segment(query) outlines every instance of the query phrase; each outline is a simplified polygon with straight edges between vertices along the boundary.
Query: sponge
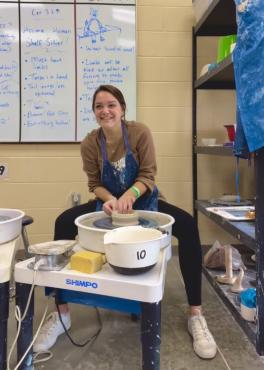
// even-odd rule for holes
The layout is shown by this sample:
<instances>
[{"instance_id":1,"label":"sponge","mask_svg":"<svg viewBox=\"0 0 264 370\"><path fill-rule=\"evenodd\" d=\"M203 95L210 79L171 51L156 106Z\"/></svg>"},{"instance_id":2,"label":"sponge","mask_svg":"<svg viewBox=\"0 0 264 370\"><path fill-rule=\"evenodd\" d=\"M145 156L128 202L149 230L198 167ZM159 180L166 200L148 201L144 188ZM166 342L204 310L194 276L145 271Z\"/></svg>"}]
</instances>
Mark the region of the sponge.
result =
<instances>
[{"instance_id":1,"label":"sponge","mask_svg":"<svg viewBox=\"0 0 264 370\"><path fill-rule=\"evenodd\" d=\"M94 273L98 271L102 268L102 265L106 262L106 258L104 254L88 251L79 251L72 255L70 259L71 270L72 269L85 273L90 274Z\"/></svg>"}]
</instances>

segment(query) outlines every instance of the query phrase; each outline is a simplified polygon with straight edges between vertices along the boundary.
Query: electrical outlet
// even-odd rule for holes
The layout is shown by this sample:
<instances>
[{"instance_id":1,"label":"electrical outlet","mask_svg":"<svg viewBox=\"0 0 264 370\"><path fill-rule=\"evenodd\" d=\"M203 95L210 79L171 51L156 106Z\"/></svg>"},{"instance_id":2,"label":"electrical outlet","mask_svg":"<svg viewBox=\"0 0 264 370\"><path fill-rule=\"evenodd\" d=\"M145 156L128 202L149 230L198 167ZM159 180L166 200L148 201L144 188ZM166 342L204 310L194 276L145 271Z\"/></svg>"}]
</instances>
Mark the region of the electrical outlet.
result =
<instances>
[{"instance_id":1,"label":"electrical outlet","mask_svg":"<svg viewBox=\"0 0 264 370\"><path fill-rule=\"evenodd\" d=\"M79 205L81 201L81 194L76 192L73 192L71 195L71 199L72 205L73 207Z\"/></svg>"}]
</instances>

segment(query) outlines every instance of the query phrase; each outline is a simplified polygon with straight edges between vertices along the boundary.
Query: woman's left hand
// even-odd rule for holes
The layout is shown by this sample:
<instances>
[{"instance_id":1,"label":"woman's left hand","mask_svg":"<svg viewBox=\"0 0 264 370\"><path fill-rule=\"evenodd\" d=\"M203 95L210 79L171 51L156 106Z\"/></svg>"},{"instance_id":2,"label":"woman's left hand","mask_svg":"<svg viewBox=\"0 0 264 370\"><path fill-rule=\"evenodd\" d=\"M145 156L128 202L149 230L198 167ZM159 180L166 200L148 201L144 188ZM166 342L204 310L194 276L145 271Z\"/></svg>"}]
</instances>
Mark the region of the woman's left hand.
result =
<instances>
[{"instance_id":1,"label":"woman's left hand","mask_svg":"<svg viewBox=\"0 0 264 370\"><path fill-rule=\"evenodd\" d=\"M132 212L133 205L136 199L135 196L127 192L123 194L117 201L116 207L118 212L121 213L129 213L131 210Z\"/></svg>"},{"instance_id":2,"label":"woman's left hand","mask_svg":"<svg viewBox=\"0 0 264 370\"><path fill-rule=\"evenodd\" d=\"M111 215L113 211L117 210L117 199L114 197L113 196L110 200L106 201L103 205L103 210L106 214L110 216Z\"/></svg>"}]
</instances>

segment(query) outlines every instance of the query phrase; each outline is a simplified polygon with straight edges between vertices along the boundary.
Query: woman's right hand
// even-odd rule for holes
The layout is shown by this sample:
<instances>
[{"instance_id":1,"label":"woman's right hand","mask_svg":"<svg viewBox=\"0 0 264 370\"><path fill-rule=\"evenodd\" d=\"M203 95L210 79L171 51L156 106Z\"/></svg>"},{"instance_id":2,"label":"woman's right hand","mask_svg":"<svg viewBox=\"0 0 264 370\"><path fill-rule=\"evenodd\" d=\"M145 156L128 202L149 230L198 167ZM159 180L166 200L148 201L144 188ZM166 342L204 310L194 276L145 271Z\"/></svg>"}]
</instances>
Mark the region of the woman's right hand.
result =
<instances>
[{"instance_id":1,"label":"woman's right hand","mask_svg":"<svg viewBox=\"0 0 264 370\"><path fill-rule=\"evenodd\" d=\"M114 197L104 203L103 206L103 210L106 214L110 216L111 215L113 211L117 209L117 199Z\"/></svg>"}]
</instances>

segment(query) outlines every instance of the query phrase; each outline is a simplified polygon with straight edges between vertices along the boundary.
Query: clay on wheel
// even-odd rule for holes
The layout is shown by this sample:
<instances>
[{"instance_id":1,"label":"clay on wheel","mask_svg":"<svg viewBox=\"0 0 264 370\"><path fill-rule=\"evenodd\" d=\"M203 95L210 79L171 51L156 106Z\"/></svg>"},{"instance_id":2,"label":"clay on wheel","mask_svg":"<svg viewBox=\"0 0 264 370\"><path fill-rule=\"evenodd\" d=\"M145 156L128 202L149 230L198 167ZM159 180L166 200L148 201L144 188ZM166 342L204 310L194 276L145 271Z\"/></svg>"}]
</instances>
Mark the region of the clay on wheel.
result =
<instances>
[{"instance_id":1,"label":"clay on wheel","mask_svg":"<svg viewBox=\"0 0 264 370\"><path fill-rule=\"evenodd\" d=\"M138 213L134 211L130 213L118 213L117 211L113 211L112 214L112 224L118 226L129 226L138 225L139 223L139 217Z\"/></svg>"}]
</instances>

